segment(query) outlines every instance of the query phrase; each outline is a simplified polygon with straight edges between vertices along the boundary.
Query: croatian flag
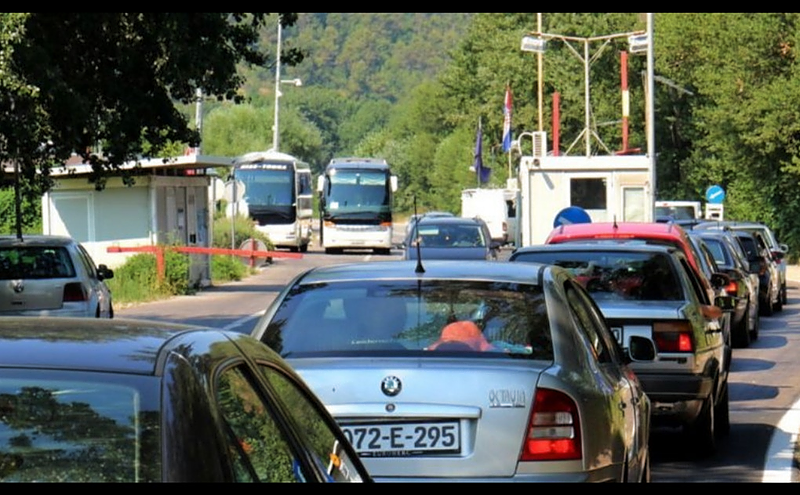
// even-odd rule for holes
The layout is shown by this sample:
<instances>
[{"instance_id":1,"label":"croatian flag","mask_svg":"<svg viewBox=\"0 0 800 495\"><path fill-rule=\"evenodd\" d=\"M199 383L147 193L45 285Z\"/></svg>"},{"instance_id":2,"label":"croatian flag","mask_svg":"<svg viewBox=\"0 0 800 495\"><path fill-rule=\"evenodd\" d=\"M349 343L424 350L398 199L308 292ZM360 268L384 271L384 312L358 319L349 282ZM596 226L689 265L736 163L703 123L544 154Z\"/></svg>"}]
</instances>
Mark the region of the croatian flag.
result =
<instances>
[{"instance_id":1,"label":"croatian flag","mask_svg":"<svg viewBox=\"0 0 800 495\"><path fill-rule=\"evenodd\" d=\"M504 152L509 152L511 148L511 143L512 139L511 132L511 123L512 101L512 94L510 89L510 85L507 84L506 89L503 112L504 113L503 134L503 142L502 144Z\"/></svg>"}]
</instances>

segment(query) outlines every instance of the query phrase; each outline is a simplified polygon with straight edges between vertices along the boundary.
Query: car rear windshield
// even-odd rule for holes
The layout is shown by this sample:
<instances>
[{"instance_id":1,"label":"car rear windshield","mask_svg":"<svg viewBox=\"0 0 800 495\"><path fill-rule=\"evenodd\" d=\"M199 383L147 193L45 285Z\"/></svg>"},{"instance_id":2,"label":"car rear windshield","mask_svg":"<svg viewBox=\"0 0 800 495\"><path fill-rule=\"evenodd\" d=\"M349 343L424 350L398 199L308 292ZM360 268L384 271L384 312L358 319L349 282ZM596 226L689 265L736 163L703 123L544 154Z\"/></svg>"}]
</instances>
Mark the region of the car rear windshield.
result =
<instances>
[{"instance_id":1,"label":"car rear windshield","mask_svg":"<svg viewBox=\"0 0 800 495\"><path fill-rule=\"evenodd\" d=\"M575 277L592 295L596 299L617 299L651 301L673 301L682 300L686 297L683 290L675 267L668 255L661 253L627 252L606 252L598 251L561 251L520 253L513 261L535 262L558 265L569 270Z\"/></svg>"},{"instance_id":2,"label":"car rear windshield","mask_svg":"<svg viewBox=\"0 0 800 495\"><path fill-rule=\"evenodd\" d=\"M401 281L384 280L303 285L292 290L283 301L266 330L264 341L283 356L384 354L429 357L440 356L444 353L468 355L507 356L551 360L553 356L551 332L545 299L540 287L533 285L486 281Z\"/></svg>"},{"instance_id":3,"label":"car rear windshield","mask_svg":"<svg viewBox=\"0 0 800 495\"><path fill-rule=\"evenodd\" d=\"M161 480L161 470L159 441L160 417L155 403L159 390L158 381L144 377L126 377L116 374L78 373L39 371L4 371L0 381L0 482L132 482Z\"/></svg>"},{"instance_id":4,"label":"car rear windshield","mask_svg":"<svg viewBox=\"0 0 800 495\"><path fill-rule=\"evenodd\" d=\"M75 277L75 269L66 247L22 246L24 247L10 247L0 248L0 280L70 278Z\"/></svg>"}]
</instances>

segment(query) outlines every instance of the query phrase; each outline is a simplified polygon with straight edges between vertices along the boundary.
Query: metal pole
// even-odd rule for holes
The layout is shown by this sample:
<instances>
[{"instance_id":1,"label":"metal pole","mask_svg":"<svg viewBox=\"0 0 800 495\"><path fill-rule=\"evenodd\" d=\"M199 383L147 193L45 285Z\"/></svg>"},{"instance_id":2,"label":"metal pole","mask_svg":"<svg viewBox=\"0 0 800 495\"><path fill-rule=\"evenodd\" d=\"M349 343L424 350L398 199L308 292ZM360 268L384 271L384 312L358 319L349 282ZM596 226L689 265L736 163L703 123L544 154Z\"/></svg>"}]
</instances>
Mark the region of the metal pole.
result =
<instances>
[{"instance_id":1,"label":"metal pole","mask_svg":"<svg viewBox=\"0 0 800 495\"><path fill-rule=\"evenodd\" d=\"M543 53L537 53L538 73L538 129L541 133L543 130ZM542 33L542 13L537 13L537 33Z\"/></svg>"},{"instance_id":2,"label":"metal pole","mask_svg":"<svg viewBox=\"0 0 800 495\"><path fill-rule=\"evenodd\" d=\"M650 164L651 191L652 195L648 210L646 214L646 220L650 221L654 221L654 202L657 196L657 186L655 138L654 107L654 89L655 85L654 76L654 48L653 29L654 13L647 13L647 34L648 38L647 59L647 65L648 75L647 79L648 111L647 145ZM648 213L651 218L647 219Z\"/></svg>"},{"instance_id":3,"label":"metal pole","mask_svg":"<svg viewBox=\"0 0 800 495\"><path fill-rule=\"evenodd\" d=\"M272 147L274 151L278 151L279 141L279 108L280 88L281 43L282 29L280 14L278 16L278 30L277 43L276 58L275 81L275 92L274 115L273 138L273 145Z\"/></svg>"},{"instance_id":4,"label":"metal pole","mask_svg":"<svg viewBox=\"0 0 800 495\"><path fill-rule=\"evenodd\" d=\"M196 113L195 115L196 129L200 135L201 134L202 128L202 102L203 94L201 88L196 88ZM201 148L202 138L196 149L196 155L201 155Z\"/></svg>"},{"instance_id":5,"label":"metal pole","mask_svg":"<svg viewBox=\"0 0 800 495\"><path fill-rule=\"evenodd\" d=\"M586 157L591 157L591 146L590 139L591 141L590 122L590 91L589 86L590 82L589 75L589 68L590 64L589 55L589 41L587 38L584 42L584 53L585 75L585 137Z\"/></svg>"}]
</instances>

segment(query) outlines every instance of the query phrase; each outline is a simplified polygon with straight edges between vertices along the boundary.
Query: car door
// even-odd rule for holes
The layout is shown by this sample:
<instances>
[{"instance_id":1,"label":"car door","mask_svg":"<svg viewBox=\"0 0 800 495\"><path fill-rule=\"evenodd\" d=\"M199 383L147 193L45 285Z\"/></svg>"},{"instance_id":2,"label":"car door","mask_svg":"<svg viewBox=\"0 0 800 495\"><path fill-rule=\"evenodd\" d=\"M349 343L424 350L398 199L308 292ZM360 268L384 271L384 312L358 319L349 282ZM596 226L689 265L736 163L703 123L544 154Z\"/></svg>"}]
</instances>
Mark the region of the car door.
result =
<instances>
[{"instance_id":1,"label":"car door","mask_svg":"<svg viewBox=\"0 0 800 495\"><path fill-rule=\"evenodd\" d=\"M636 376L623 360L622 351L606 323L602 313L585 289L577 282L571 280L565 283L565 291L567 299L583 333L593 348L603 375L607 380L606 385L610 386L609 393L609 407L621 411L624 423L624 441L627 452L634 457L632 477L640 473L641 471L649 435L649 402Z\"/></svg>"}]
</instances>

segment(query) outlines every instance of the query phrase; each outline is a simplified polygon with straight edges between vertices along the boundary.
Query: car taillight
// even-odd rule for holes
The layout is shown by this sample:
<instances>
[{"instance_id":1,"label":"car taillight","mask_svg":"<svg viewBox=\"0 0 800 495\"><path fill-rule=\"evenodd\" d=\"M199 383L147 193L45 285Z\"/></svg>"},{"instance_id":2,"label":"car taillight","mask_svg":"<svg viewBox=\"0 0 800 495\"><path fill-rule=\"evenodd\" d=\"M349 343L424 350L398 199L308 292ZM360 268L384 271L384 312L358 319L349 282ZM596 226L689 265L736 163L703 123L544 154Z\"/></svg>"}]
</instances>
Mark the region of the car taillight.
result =
<instances>
[{"instance_id":1,"label":"car taillight","mask_svg":"<svg viewBox=\"0 0 800 495\"><path fill-rule=\"evenodd\" d=\"M772 251L772 256L776 264L780 264L782 261L782 254L784 253L777 251Z\"/></svg>"},{"instance_id":2,"label":"car taillight","mask_svg":"<svg viewBox=\"0 0 800 495\"><path fill-rule=\"evenodd\" d=\"M654 341L659 352L694 352L694 347L693 334L691 326L688 321L666 321L653 323L653 331Z\"/></svg>"},{"instance_id":3,"label":"car taillight","mask_svg":"<svg viewBox=\"0 0 800 495\"><path fill-rule=\"evenodd\" d=\"M521 461L565 460L582 458L581 434L576 402L564 393L550 389L538 388L534 400L530 422L520 458Z\"/></svg>"},{"instance_id":4,"label":"car taillight","mask_svg":"<svg viewBox=\"0 0 800 495\"><path fill-rule=\"evenodd\" d=\"M85 291L82 283L76 282L67 283L64 287L63 296L63 302L82 302L87 300L87 295Z\"/></svg>"},{"instance_id":5,"label":"car taillight","mask_svg":"<svg viewBox=\"0 0 800 495\"><path fill-rule=\"evenodd\" d=\"M736 281L732 280L729 284L724 287L725 292L730 295L737 295L738 293L738 284Z\"/></svg>"}]
</instances>

